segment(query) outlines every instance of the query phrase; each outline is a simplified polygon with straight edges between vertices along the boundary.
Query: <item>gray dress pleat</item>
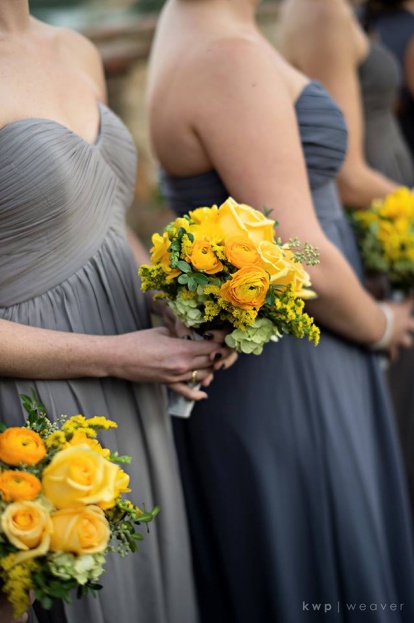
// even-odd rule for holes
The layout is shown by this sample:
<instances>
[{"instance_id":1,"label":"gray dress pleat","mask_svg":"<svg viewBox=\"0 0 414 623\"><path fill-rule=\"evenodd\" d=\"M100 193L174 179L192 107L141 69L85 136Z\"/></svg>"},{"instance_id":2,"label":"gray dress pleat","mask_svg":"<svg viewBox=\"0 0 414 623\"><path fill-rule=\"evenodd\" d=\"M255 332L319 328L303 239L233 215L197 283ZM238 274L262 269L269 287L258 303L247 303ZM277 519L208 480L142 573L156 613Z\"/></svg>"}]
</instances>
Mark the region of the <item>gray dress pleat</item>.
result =
<instances>
[{"instance_id":1,"label":"gray dress pleat","mask_svg":"<svg viewBox=\"0 0 414 623\"><path fill-rule=\"evenodd\" d=\"M137 268L126 239L125 214L132 200L136 168L136 155L132 140L125 126L107 107L100 105L101 127L96 143L90 144L60 124L47 119L26 119L9 124L0 131L0 318L31 326L83 334L112 335L149 328L150 324L145 302L138 283ZM36 610L39 622L96 623L193 623L197 621L186 520L170 423L165 408L165 396L160 386L127 382L116 378L39 381L28 379L0 378L0 417L9 425L19 425L24 421L19 396L34 387L52 419L63 414L104 415L117 421L119 429L104 436L104 441L113 451L132 455L130 499L149 508L159 503L161 511L137 553L124 558L112 555L103 578L104 589L95 598L74 599L71 606L56 605L52 614Z\"/></svg>"},{"instance_id":2,"label":"gray dress pleat","mask_svg":"<svg viewBox=\"0 0 414 623\"><path fill-rule=\"evenodd\" d=\"M174 427L190 520L202 620L206 623L291 623L326 621L330 623L412 622L414 618L414 568L407 497L392 414L376 357L364 348L323 329L319 347L287 337L266 346L261 356L242 356L230 370L217 373L208 391L209 399L196 405L189 421L175 420ZM346 130L340 110L318 83L311 82L303 91L295 107L316 214L325 233L361 276L361 268L355 242L337 196L334 178L345 156ZM180 214L198 206L220 204L229 194L214 171L183 179L163 174L163 190L172 208ZM394 603L399 604L396 611L388 609Z\"/></svg>"}]
</instances>

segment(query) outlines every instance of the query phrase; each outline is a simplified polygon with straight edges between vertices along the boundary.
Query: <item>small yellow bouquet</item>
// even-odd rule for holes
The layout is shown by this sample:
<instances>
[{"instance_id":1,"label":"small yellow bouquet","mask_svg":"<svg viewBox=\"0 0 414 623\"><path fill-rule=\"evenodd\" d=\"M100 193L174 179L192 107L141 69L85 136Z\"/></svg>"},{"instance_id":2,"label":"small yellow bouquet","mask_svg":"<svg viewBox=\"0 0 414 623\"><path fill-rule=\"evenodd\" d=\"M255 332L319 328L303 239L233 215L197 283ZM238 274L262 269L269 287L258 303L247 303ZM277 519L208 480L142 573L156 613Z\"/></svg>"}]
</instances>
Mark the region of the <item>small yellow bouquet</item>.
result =
<instances>
[{"instance_id":1,"label":"small yellow bouquet","mask_svg":"<svg viewBox=\"0 0 414 623\"><path fill-rule=\"evenodd\" d=\"M349 211L350 218L355 230L366 273L386 275L393 289L407 294L414 289L414 193L406 187L400 187L383 200L374 200L368 209Z\"/></svg>"},{"instance_id":2,"label":"small yellow bouquet","mask_svg":"<svg viewBox=\"0 0 414 623\"><path fill-rule=\"evenodd\" d=\"M304 309L304 299L315 297L310 288L310 278L302 264L318 264L318 251L306 242L302 249L298 240L290 240L286 245L274 237L275 222L256 209L229 198L220 206L200 207L168 224L161 235L157 233L152 236L151 265L141 265L139 272L143 291L157 290L156 298L164 298L177 317L187 326L195 329L224 328L230 330L225 339L228 346L244 353L260 354L265 343L287 335L308 339L317 345L319 338L319 330Z\"/></svg>"},{"instance_id":3,"label":"small yellow bouquet","mask_svg":"<svg viewBox=\"0 0 414 623\"><path fill-rule=\"evenodd\" d=\"M144 512L121 495L129 491L129 477L119 464L131 463L131 457L118 455L102 447L96 437L98 431L116 428L115 422L99 416L88 419L81 415L71 417L61 416L57 423L50 423L43 405L38 403L33 392L32 396L22 395L22 403L28 414L25 426L19 427L0 426L0 577L3 582L2 589L12 606L16 619L30 606L29 590L45 609L50 609L53 599L62 599L69 603L72 590L77 589L78 597L101 588L97 581L103 572L107 553L114 550L122 555L136 551L138 543L143 537L136 529L137 525L151 522L160 508L156 507L150 512Z\"/></svg>"}]
</instances>

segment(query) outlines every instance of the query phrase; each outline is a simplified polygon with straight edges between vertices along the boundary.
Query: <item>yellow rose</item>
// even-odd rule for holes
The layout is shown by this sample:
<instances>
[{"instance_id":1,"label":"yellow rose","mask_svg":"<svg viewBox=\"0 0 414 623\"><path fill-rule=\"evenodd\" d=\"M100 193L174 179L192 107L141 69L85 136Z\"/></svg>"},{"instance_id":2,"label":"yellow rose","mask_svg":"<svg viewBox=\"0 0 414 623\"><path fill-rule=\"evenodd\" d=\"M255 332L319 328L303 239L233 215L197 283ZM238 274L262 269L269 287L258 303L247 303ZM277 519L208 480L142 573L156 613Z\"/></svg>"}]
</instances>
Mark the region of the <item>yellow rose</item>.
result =
<instances>
[{"instance_id":1,"label":"yellow rose","mask_svg":"<svg viewBox=\"0 0 414 623\"><path fill-rule=\"evenodd\" d=\"M22 550L15 555L14 564L18 564L28 559L45 555L49 548L53 528L49 512L44 506L37 502L27 501L22 502L15 502L6 506L0 517L2 530L7 538L17 549Z\"/></svg>"},{"instance_id":2,"label":"yellow rose","mask_svg":"<svg viewBox=\"0 0 414 623\"><path fill-rule=\"evenodd\" d=\"M220 289L220 294L224 300L228 301L236 307L247 310L260 307L264 304L269 287L269 278L267 273L262 268L253 266L247 266L240 269L232 275L232 278L223 284Z\"/></svg>"},{"instance_id":3,"label":"yellow rose","mask_svg":"<svg viewBox=\"0 0 414 623\"><path fill-rule=\"evenodd\" d=\"M245 236L234 235L225 239L225 254L229 262L238 268L241 268L248 265L257 265L261 266L263 263L258 250L255 244Z\"/></svg>"},{"instance_id":4,"label":"yellow rose","mask_svg":"<svg viewBox=\"0 0 414 623\"><path fill-rule=\"evenodd\" d=\"M37 477L27 472L8 470L0 473L0 490L1 496L4 501L9 502L28 500L34 500L39 494L41 490L41 483Z\"/></svg>"},{"instance_id":5,"label":"yellow rose","mask_svg":"<svg viewBox=\"0 0 414 623\"><path fill-rule=\"evenodd\" d=\"M209 241L207 240L196 240L192 246L189 254L186 258L187 261L191 263L193 267L208 274L214 274L223 270L223 265L214 252Z\"/></svg>"},{"instance_id":6,"label":"yellow rose","mask_svg":"<svg viewBox=\"0 0 414 623\"><path fill-rule=\"evenodd\" d=\"M52 503L58 509L81 505L111 502L115 497L118 477L120 468L103 457L86 444L83 444L64 449L56 454L49 465L44 469L42 480L44 494Z\"/></svg>"},{"instance_id":7,"label":"yellow rose","mask_svg":"<svg viewBox=\"0 0 414 623\"><path fill-rule=\"evenodd\" d=\"M287 259L284 249L277 244L266 241L261 241L258 246L258 251L263 262L263 268L270 274L270 282L275 285L283 285L288 286L292 281L292 277L291 273L292 269L291 264Z\"/></svg>"},{"instance_id":8,"label":"yellow rose","mask_svg":"<svg viewBox=\"0 0 414 623\"><path fill-rule=\"evenodd\" d=\"M162 236L155 232L152 237L152 242L153 246L150 250L152 263L156 264L160 263L167 276L167 279L170 280L178 276L182 272L178 269L173 269L170 264L170 255L168 251L171 243L167 232L164 232Z\"/></svg>"},{"instance_id":9,"label":"yellow rose","mask_svg":"<svg viewBox=\"0 0 414 623\"><path fill-rule=\"evenodd\" d=\"M0 460L10 465L14 466L23 463L32 465L36 464L44 458L46 454L46 447L41 437L36 432L24 427L10 427L0 434Z\"/></svg>"},{"instance_id":10,"label":"yellow rose","mask_svg":"<svg viewBox=\"0 0 414 623\"><path fill-rule=\"evenodd\" d=\"M98 503L99 507L105 509L112 508L115 504L116 499L124 493L130 492L129 483L130 479L129 475L120 468L119 468L116 480L115 485L114 499L109 502Z\"/></svg>"},{"instance_id":11,"label":"yellow rose","mask_svg":"<svg viewBox=\"0 0 414 623\"><path fill-rule=\"evenodd\" d=\"M83 507L67 508L51 513L51 519L53 527L53 532L51 538L50 549L53 551L70 552L77 555L90 554L100 552L106 549L110 538L110 528L102 509L93 505Z\"/></svg>"},{"instance_id":12,"label":"yellow rose","mask_svg":"<svg viewBox=\"0 0 414 623\"><path fill-rule=\"evenodd\" d=\"M247 235L251 240L257 244L264 239L271 243L274 239L274 221L268 219L259 211L245 204L238 204L231 196L227 201L220 206L219 211L218 225L224 233L225 237L236 235Z\"/></svg>"}]
</instances>

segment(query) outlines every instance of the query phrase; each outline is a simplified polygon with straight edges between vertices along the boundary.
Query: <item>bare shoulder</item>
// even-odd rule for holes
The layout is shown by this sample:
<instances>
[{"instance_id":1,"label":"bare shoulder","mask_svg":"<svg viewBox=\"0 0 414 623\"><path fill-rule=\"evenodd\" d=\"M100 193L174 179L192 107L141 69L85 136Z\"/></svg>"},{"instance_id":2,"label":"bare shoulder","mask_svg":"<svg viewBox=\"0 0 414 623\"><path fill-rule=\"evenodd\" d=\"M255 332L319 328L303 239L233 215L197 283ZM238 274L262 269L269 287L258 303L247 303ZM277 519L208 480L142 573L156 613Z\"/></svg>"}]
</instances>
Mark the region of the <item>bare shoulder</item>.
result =
<instances>
[{"instance_id":1,"label":"bare shoulder","mask_svg":"<svg viewBox=\"0 0 414 623\"><path fill-rule=\"evenodd\" d=\"M303 15L302 19L306 19L308 24L311 29L311 33L314 32L336 33L341 31L345 32L352 28L353 18L352 10L348 3L343 0L313 0L309 5L305 11L301 11Z\"/></svg>"},{"instance_id":2,"label":"bare shoulder","mask_svg":"<svg viewBox=\"0 0 414 623\"><path fill-rule=\"evenodd\" d=\"M278 59L275 50L268 50L265 45L250 39L236 37L211 41L205 45L204 49L200 48L194 58L192 71L196 74L201 70L201 76L207 87L221 88L221 92L230 90L236 86L256 88L270 81L275 88L284 88L285 82L283 72L278 70L278 63L282 67L284 63L283 59Z\"/></svg>"},{"instance_id":3,"label":"bare shoulder","mask_svg":"<svg viewBox=\"0 0 414 623\"><path fill-rule=\"evenodd\" d=\"M56 52L63 61L68 63L73 67L75 66L89 78L96 89L98 98L105 100L105 81L101 56L97 48L89 39L80 33L67 28L54 28L54 41Z\"/></svg>"}]
</instances>

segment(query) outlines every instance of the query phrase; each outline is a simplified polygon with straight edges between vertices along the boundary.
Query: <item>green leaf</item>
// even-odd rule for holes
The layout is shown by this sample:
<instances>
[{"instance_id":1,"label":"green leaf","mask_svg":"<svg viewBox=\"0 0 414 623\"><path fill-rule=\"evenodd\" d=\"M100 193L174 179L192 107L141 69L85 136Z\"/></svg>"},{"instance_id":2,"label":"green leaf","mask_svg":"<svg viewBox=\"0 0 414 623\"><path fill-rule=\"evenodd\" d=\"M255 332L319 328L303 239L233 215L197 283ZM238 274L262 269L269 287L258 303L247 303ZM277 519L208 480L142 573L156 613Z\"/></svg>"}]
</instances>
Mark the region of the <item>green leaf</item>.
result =
<instances>
[{"instance_id":1,"label":"green leaf","mask_svg":"<svg viewBox=\"0 0 414 623\"><path fill-rule=\"evenodd\" d=\"M5 431L7 429L7 425L5 423L1 422L0 423L0 433Z\"/></svg>"},{"instance_id":2,"label":"green leaf","mask_svg":"<svg viewBox=\"0 0 414 623\"><path fill-rule=\"evenodd\" d=\"M183 260L181 260L177 262L177 266L181 271L185 273L189 273L191 271L191 267L189 263Z\"/></svg>"},{"instance_id":3,"label":"green leaf","mask_svg":"<svg viewBox=\"0 0 414 623\"><path fill-rule=\"evenodd\" d=\"M177 280L178 282L179 283L183 285L188 283L189 281L189 277L185 274L183 274L179 276Z\"/></svg>"},{"instance_id":4,"label":"green leaf","mask_svg":"<svg viewBox=\"0 0 414 623\"><path fill-rule=\"evenodd\" d=\"M193 273L192 277L196 282L198 284L203 285L207 285L209 282L207 275L200 273Z\"/></svg>"}]
</instances>

